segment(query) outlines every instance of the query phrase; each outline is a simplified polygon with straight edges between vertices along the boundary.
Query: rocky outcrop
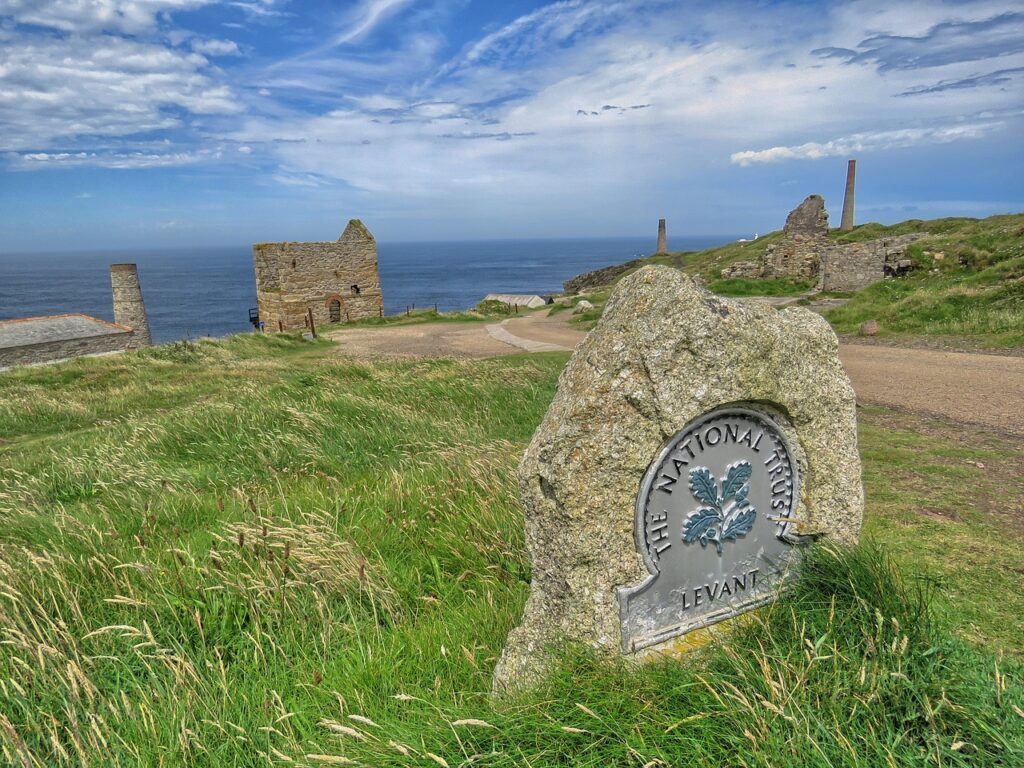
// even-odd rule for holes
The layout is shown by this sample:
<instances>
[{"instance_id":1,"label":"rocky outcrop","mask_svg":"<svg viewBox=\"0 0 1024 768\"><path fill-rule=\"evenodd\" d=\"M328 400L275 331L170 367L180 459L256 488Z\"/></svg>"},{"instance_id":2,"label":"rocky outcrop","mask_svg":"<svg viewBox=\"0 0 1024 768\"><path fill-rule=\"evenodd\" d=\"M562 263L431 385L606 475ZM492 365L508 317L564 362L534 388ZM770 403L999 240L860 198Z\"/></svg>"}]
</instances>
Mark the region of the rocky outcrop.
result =
<instances>
[{"instance_id":1,"label":"rocky outcrop","mask_svg":"<svg viewBox=\"0 0 1024 768\"><path fill-rule=\"evenodd\" d=\"M578 275L564 282L563 287L565 293L572 294L603 287L610 285L625 273L638 268L647 262L642 259L635 259L623 264L614 265Z\"/></svg>"}]
</instances>

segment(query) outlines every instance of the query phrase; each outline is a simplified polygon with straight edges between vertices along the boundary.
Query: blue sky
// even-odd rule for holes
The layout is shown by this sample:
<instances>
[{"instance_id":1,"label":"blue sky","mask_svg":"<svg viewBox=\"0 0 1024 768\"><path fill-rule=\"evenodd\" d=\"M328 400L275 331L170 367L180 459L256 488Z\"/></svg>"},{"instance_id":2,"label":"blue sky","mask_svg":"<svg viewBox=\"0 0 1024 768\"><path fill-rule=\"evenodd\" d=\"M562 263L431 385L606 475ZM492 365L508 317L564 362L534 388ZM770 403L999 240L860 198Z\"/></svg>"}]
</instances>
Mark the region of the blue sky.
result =
<instances>
[{"instance_id":1,"label":"blue sky","mask_svg":"<svg viewBox=\"0 0 1024 768\"><path fill-rule=\"evenodd\" d=\"M280 0L0 0L0 251L223 244L335 238L349 217L361 217L381 240L649 235L666 216L670 235L761 232L780 227L787 212L809 193L821 193L838 220L847 158L858 158L858 221L883 221L1024 211L1024 11L1018 1L692 2L657 0L355 0L348 2Z\"/></svg>"}]
</instances>

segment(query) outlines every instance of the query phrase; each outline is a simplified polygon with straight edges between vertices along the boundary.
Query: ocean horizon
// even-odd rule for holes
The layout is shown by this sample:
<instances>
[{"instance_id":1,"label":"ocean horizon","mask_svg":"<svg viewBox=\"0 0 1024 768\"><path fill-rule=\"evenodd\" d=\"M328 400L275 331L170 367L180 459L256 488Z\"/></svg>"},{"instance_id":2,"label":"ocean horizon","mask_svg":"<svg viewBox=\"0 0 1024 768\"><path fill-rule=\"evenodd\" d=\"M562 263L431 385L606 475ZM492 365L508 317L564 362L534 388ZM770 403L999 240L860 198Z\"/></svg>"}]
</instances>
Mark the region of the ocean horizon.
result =
<instances>
[{"instance_id":1,"label":"ocean horizon","mask_svg":"<svg viewBox=\"0 0 1024 768\"><path fill-rule=\"evenodd\" d=\"M0 320L65 313L82 313L112 322L113 316L108 268L111 263L132 262L137 264L154 343L204 336L220 336L249 331L248 310L256 305L254 273L251 246L233 246L0 253ZM407 306L436 307L442 312L471 308L491 292L545 294L560 292L564 281L578 274L649 254L654 244L651 237L522 239L378 243L378 256L386 315L404 312ZM737 236L695 236L671 238L669 247L681 251L700 250L735 240Z\"/></svg>"}]
</instances>

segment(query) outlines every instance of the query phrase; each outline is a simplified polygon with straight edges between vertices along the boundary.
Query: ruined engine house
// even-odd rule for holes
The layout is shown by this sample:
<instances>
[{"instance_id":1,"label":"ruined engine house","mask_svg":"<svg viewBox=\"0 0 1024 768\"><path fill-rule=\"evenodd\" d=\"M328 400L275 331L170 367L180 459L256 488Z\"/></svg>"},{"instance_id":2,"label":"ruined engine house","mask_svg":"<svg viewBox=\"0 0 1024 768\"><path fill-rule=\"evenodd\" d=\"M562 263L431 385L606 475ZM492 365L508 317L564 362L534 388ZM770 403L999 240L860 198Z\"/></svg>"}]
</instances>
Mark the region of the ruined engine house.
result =
<instances>
[{"instance_id":1,"label":"ruined engine house","mask_svg":"<svg viewBox=\"0 0 1024 768\"><path fill-rule=\"evenodd\" d=\"M312 311L314 322L318 324L342 323L383 314L383 299L379 275L376 241L360 220L352 219L336 242L288 242L255 244L253 248L259 318L267 332L300 328L308 324L308 311Z\"/></svg>"}]
</instances>

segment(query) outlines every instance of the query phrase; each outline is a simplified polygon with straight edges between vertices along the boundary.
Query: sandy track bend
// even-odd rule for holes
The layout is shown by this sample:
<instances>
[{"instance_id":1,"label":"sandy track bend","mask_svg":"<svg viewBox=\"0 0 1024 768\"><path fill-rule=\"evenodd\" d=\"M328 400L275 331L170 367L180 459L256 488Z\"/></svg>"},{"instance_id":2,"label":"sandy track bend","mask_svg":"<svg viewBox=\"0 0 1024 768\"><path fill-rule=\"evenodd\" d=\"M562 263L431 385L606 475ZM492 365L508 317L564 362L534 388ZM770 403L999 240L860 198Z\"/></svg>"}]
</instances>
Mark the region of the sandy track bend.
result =
<instances>
[{"instance_id":1,"label":"sandy track bend","mask_svg":"<svg viewBox=\"0 0 1024 768\"><path fill-rule=\"evenodd\" d=\"M327 332L326 336L339 343L339 354L356 358L388 359L435 358L484 358L511 354L522 350L492 338L481 323L440 322L404 326L356 327Z\"/></svg>"},{"instance_id":2,"label":"sandy track bend","mask_svg":"<svg viewBox=\"0 0 1024 768\"><path fill-rule=\"evenodd\" d=\"M852 381L859 403L885 406L914 413L935 416L1024 438L1024 358L891 347L845 344L840 346L840 357ZM479 358L521 353L524 349L542 351L558 348L572 349L586 334L568 325L568 312L549 317L544 311L490 324L490 332L486 323L433 323L420 325L342 329L328 334L341 343L340 354L356 357L397 358L432 357Z\"/></svg>"}]
</instances>

